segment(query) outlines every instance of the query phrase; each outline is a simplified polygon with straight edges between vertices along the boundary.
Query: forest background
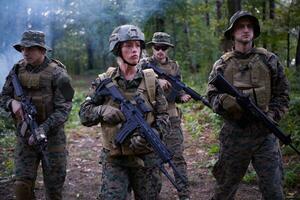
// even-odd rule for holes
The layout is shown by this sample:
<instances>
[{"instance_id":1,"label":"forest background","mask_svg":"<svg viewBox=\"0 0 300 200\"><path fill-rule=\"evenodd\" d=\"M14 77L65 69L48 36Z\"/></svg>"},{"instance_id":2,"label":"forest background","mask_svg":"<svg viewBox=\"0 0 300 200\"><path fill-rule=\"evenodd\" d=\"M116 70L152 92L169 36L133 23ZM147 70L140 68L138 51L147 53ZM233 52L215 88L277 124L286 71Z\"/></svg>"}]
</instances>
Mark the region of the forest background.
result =
<instances>
[{"instance_id":1,"label":"forest background","mask_svg":"<svg viewBox=\"0 0 300 200\"><path fill-rule=\"evenodd\" d=\"M80 125L77 113L91 80L101 73L105 71L108 66L115 66L113 55L108 50L108 38L115 27L124 24L134 24L140 27L145 34L146 41L150 41L153 33L157 31L164 31L170 34L175 48L169 52L170 57L176 59L180 65L183 75L183 81L201 94L205 94L208 75L214 62L230 47L231 42L223 39L223 32L228 26L229 19L232 14L241 9L249 11L259 18L261 29L261 36L254 41L256 46L266 48L278 55L290 82L291 92L291 99L289 112L280 124L283 131L287 134L291 134L295 146L300 150L300 9L300 0L294 0L165 0L42 0L0 0L1 11L0 16L0 87L2 88L6 75L16 61L22 57L12 48L13 44L19 42L22 32L27 29L35 29L45 31L47 43L53 50L49 55L65 64L73 79L73 84L76 90L73 109L67 127L68 129L75 128ZM216 138L221 124L221 119L200 103L193 102L180 106L185 111L185 126L193 137L199 137L206 128L207 124L212 128ZM12 122L8 114L1 109L0 126L0 181L12 175L13 164L12 153L14 139ZM285 188L300 188L300 168L299 159L291 149L284 147L283 152L286 165ZM216 156L219 148L218 143L208 145L208 151ZM255 178L255 173L250 171L245 181L252 182Z\"/></svg>"}]
</instances>

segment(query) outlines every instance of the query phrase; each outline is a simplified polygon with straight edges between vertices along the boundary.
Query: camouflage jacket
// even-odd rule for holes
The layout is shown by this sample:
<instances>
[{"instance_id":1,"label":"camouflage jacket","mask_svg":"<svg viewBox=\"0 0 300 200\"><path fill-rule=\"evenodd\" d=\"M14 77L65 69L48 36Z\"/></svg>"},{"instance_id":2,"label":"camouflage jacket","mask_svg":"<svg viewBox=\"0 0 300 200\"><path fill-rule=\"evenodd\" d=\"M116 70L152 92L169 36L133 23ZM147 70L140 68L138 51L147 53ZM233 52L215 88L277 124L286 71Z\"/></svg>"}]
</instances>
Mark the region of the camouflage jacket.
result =
<instances>
[{"instance_id":1,"label":"camouflage jacket","mask_svg":"<svg viewBox=\"0 0 300 200\"><path fill-rule=\"evenodd\" d=\"M100 80L98 77L94 82L86 99L81 105L79 113L83 125L92 124L97 124L101 121L101 117L97 112L97 106L102 105L105 103L107 97L99 96L95 97L94 90L99 83L100 85ZM170 127L168 114L167 113L167 102L163 94L163 92L156 79L155 81L156 89L155 93L156 97L155 105L153 105L153 113L155 120L152 126L158 130L162 135L168 133ZM122 74L119 68L117 68L111 77L114 82L116 82L118 87L124 91L136 91L141 82L143 78L143 74L141 68L138 69L136 74L132 80L126 80ZM97 100L90 100L94 98Z\"/></svg>"},{"instance_id":2,"label":"camouflage jacket","mask_svg":"<svg viewBox=\"0 0 300 200\"><path fill-rule=\"evenodd\" d=\"M268 112L272 113L272 117L275 121L279 121L288 110L289 96L289 84L287 79L284 73L284 68L280 63L276 55L263 49L267 54L260 57L265 60L266 65L267 65L270 72L271 81L271 96L270 100L268 104ZM213 110L220 115L224 116L224 119L231 119L226 117L226 111L222 108L221 98L222 94L212 85L208 84L207 94L209 102L212 106ZM223 56L220 59L216 61L211 72L209 76L209 82L218 73L224 74L224 72L227 66ZM244 59L257 53L257 49L255 47L247 53L243 54L235 51L231 52L236 59Z\"/></svg>"},{"instance_id":3,"label":"camouflage jacket","mask_svg":"<svg viewBox=\"0 0 300 200\"><path fill-rule=\"evenodd\" d=\"M52 113L49 114L44 121L39 124L41 128L43 128L48 135L51 135L53 130L54 132L58 128L62 128L67 119L72 107L72 100L74 91L70 84L70 79L64 66L58 61L50 59L46 56L44 61L41 65L37 66L24 65L24 60L20 60L17 64L16 63L10 72L7 77L2 91L0 95L0 106L7 111L11 112L11 102L14 98L14 89L12 83L12 76L13 71L17 71L21 64L29 74L35 74L41 72L47 68L51 63L54 68L53 73L49 76L53 79L51 81L52 89L52 97L51 105L44 105L47 106L52 106L53 108ZM40 93L44 92L44 88L40 88ZM23 87L24 92L27 93L26 89ZM28 97L31 98L31 96Z\"/></svg>"}]
</instances>

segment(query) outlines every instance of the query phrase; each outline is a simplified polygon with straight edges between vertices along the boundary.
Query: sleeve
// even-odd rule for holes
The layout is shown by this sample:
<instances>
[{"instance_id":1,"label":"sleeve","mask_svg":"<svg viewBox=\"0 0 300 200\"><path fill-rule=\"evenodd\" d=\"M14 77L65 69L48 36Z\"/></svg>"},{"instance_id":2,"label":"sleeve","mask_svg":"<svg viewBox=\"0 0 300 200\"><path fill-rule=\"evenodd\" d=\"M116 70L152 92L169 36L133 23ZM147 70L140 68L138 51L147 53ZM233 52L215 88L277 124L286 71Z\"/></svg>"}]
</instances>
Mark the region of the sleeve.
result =
<instances>
[{"instance_id":1,"label":"sleeve","mask_svg":"<svg viewBox=\"0 0 300 200\"><path fill-rule=\"evenodd\" d=\"M15 65L12 70L11 70L6 78L6 80L2 89L2 92L0 94L0 107L1 107L8 112L11 112L10 104L13 99L14 95L14 89L12 83L12 76L11 76L16 67Z\"/></svg>"},{"instance_id":2,"label":"sleeve","mask_svg":"<svg viewBox=\"0 0 300 200\"><path fill-rule=\"evenodd\" d=\"M182 79L182 77L179 64L176 62L174 64L174 70L175 68L174 72L175 72L173 76L178 80L180 81L184 81ZM178 94L175 101L177 103L181 103L181 96L185 95L187 93L183 90L180 90Z\"/></svg>"},{"instance_id":3,"label":"sleeve","mask_svg":"<svg viewBox=\"0 0 300 200\"><path fill-rule=\"evenodd\" d=\"M285 75L283 66L282 66L277 57L277 56L273 55L268 61L272 67L272 72L271 70L272 77L271 84L272 82L271 93L271 99L269 105L269 112L275 121L279 121L288 110L289 98L289 83Z\"/></svg>"},{"instance_id":4,"label":"sleeve","mask_svg":"<svg viewBox=\"0 0 300 200\"><path fill-rule=\"evenodd\" d=\"M49 129L50 130L59 126L66 122L71 111L72 107L72 100L74 93L74 91L71 85L69 76L65 70L61 68L57 68L54 73L53 88L54 92L53 90L54 95L53 100L54 112L39 126L44 129L46 133L49 133Z\"/></svg>"},{"instance_id":5,"label":"sleeve","mask_svg":"<svg viewBox=\"0 0 300 200\"><path fill-rule=\"evenodd\" d=\"M87 96L86 97L85 101L81 104L79 112L79 116L82 124L89 127L98 124L101 120L101 116L99 116L98 111L98 106L103 104L104 102L104 97L98 96L95 94L95 90L96 86L100 83L100 80L99 79L95 79L97 80L93 81L91 88L90 88Z\"/></svg>"},{"instance_id":6,"label":"sleeve","mask_svg":"<svg viewBox=\"0 0 300 200\"><path fill-rule=\"evenodd\" d=\"M223 109L222 102L222 97L225 95L218 91L217 88L213 85L208 83L218 74L216 73L220 73L223 74L224 72L224 65L225 65L221 59L217 60L213 66L212 71L211 71L208 79L207 94L208 100L212 107L213 111L221 115L223 115L225 114L225 110Z\"/></svg>"},{"instance_id":7,"label":"sleeve","mask_svg":"<svg viewBox=\"0 0 300 200\"><path fill-rule=\"evenodd\" d=\"M156 103L154 107L154 111L155 121L154 128L156 128L163 138L164 136L164 135L168 134L168 133L170 129L170 125L169 116L167 110L168 104L166 99L164 95L163 96L163 91L161 87L160 87L158 82L157 79L155 83L156 87Z\"/></svg>"}]
</instances>

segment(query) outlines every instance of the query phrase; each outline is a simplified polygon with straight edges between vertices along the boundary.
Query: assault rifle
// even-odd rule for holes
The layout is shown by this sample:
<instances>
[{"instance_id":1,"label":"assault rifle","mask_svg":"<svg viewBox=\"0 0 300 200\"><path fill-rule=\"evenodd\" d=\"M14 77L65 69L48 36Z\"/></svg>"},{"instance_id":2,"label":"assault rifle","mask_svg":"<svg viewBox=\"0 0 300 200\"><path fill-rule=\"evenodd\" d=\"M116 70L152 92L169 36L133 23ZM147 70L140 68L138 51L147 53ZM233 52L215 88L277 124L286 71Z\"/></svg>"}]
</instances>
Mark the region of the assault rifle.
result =
<instances>
[{"instance_id":1,"label":"assault rifle","mask_svg":"<svg viewBox=\"0 0 300 200\"><path fill-rule=\"evenodd\" d=\"M255 103L253 103L253 102L249 96L247 96L241 92L233 86L219 73L208 83L214 85L220 92L229 94L230 95L236 98L237 102L241 107L243 109L248 112L256 119L257 119L263 123L275 136L281 140L283 144L288 145L300 156L300 152L292 145L292 141L290 135L286 136L280 129L277 124L272 121L261 109L257 107Z\"/></svg>"},{"instance_id":2,"label":"assault rifle","mask_svg":"<svg viewBox=\"0 0 300 200\"><path fill-rule=\"evenodd\" d=\"M38 141L37 136L35 131L38 127L36 120L36 116L37 112L35 107L32 103L30 99L26 96L21 85L17 75L14 71L12 77L12 82L14 89L15 95L21 99L21 104L24 116L24 120L27 125L28 128L29 126L30 133L33 137L34 140L36 144L36 148L37 148L39 152L41 152L43 158L46 166L48 168L50 167L49 162L47 155L46 149L47 145L47 138L42 138Z\"/></svg>"},{"instance_id":3,"label":"assault rifle","mask_svg":"<svg viewBox=\"0 0 300 200\"><path fill-rule=\"evenodd\" d=\"M192 89L184 84L183 82L171 75L169 75L164 72L158 67L152 63L147 63L146 68L152 68L157 75L162 78L166 80L171 83L173 91L172 89L172 91L170 97L168 97L168 100L171 101L175 101L175 99L178 93L182 90L183 90L188 94L195 100L200 101L205 105L210 108L211 108L211 106L206 98L202 96Z\"/></svg>"},{"instance_id":4,"label":"assault rifle","mask_svg":"<svg viewBox=\"0 0 300 200\"><path fill-rule=\"evenodd\" d=\"M136 102L140 105L135 106L128 100L123 96L119 90L112 81L111 78L106 78L98 85L95 91L95 95L109 96L116 102L120 104L120 109L124 115L126 119L116 136L115 141L116 144L122 144L127 137L137 131L140 133L151 146L156 154L159 156L160 160L157 164L159 168L170 181L179 192L181 189L176 183L174 179L170 176L164 167L164 163L168 163L173 170L175 174L179 177L184 184L185 180L179 172L171 160L173 156L162 142L158 136L153 130L150 125L146 122L143 116L145 112L149 112L150 110L145 108L145 106L142 106L142 103Z\"/></svg>"}]
</instances>

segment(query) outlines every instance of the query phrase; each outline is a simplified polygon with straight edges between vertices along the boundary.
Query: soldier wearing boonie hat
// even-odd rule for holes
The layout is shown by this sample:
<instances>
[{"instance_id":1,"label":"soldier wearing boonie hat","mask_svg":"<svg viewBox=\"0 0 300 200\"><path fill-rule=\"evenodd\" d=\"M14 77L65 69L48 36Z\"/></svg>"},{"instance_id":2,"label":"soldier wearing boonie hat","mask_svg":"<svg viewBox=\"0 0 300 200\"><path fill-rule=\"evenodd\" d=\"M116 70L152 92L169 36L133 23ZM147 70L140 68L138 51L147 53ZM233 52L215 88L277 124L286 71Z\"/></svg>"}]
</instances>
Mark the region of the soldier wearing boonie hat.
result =
<instances>
[{"instance_id":1,"label":"soldier wearing boonie hat","mask_svg":"<svg viewBox=\"0 0 300 200\"><path fill-rule=\"evenodd\" d=\"M45 44L45 35L44 33L40 31L28 30L23 33L21 41L13 46L17 51L21 52L21 48L24 47L31 47L35 46L40 47L48 51L49 51L53 50Z\"/></svg>"},{"instance_id":2,"label":"soldier wearing boonie hat","mask_svg":"<svg viewBox=\"0 0 300 200\"><path fill-rule=\"evenodd\" d=\"M45 43L45 35L42 31L28 30L23 33L21 41L13 46L17 51L22 53L23 59L17 62L12 69L7 77L0 96L0 106L12 114L15 120L17 129L17 143L15 151L15 181L14 185L15 195L17 200L30 200L35 199L34 188L37 175L37 171L40 161L42 165L44 182L46 190L46 199L57 200L62 200L62 191L66 173L67 154L66 149L66 138L64 130L64 125L71 110L74 91L70 83L70 79L67 73L66 68L60 61L48 58L46 52L52 50ZM21 99L16 95L12 83L12 73L16 73L24 92L32 102L36 109L37 113L35 117L38 127L34 131L37 138L34 138L24 120L24 115L21 103ZM47 168L44 161L36 147L38 138L47 138L46 155L49 161L49 165Z\"/></svg>"},{"instance_id":3,"label":"soldier wearing boonie hat","mask_svg":"<svg viewBox=\"0 0 300 200\"><path fill-rule=\"evenodd\" d=\"M278 139L258 120L249 118L249 113L242 109L234 96L224 93L211 84L208 84L207 95L214 111L219 114L224 118L224 123L220 131L219 137L220 143L220 149L218 160L214 166L212 172L216 180L216 184L212 200L234 199L239 185L247 170L250 163L252 164L257 174L259 186L262 195L262 199L284 200L283 183L283 174L282 157L279 146ZM226 80L251 99L255 104L259 108L272 120L278 122L288 110L289 96L289 83L284 73L284 69L276 55L263 48L254 47L254 39L260 35L260 28L258 19L247 11L237 11L230 19L229 27L225 30L224 35L227 39L233 41L234 48L220 57L215 63L209 77L209 82L218 74L222 74Z\"/></svg>"}]
</instances>

